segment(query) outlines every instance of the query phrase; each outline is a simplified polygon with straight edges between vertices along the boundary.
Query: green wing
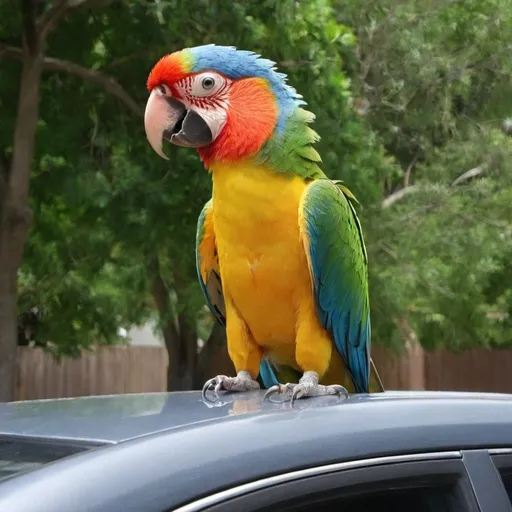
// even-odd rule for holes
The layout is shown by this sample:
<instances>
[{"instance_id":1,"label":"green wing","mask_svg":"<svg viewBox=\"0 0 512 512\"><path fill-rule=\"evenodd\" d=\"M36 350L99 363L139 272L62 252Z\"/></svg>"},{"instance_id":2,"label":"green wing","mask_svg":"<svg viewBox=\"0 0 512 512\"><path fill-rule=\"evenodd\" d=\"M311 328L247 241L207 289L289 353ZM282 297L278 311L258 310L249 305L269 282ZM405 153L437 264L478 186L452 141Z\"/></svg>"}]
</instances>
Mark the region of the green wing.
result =
<instances>
[{"instance_id":1,"label":"green wing","mask_svg":"<svg viewBox=\"0 0 512 512\"><path fill-rule=\"evenodd\" d=\"M225 327L226 323L225 306L220 275L219 264L212 219L212 198L203 207L198 219L196 237L196 266L199 282L209 308L221 324Z\"/></svg>"},{"instance_id":2,"label":"green wing","mask_svg":"<svg viewBox=\"0 0 512 512\"><path fill-rule=\"evenodd\" d=\"M349 198L353 197L348 189L327 179L319 179L312 182L304 193L299 214L301 233L314 285L314 290L318 313L323 327L332 333L335 346L343 358L352 378L357 392L369 392L370 370L370 341L371 333L368 286L367 255L360 224L353 206Z\"/></svg>"}]
</instances>

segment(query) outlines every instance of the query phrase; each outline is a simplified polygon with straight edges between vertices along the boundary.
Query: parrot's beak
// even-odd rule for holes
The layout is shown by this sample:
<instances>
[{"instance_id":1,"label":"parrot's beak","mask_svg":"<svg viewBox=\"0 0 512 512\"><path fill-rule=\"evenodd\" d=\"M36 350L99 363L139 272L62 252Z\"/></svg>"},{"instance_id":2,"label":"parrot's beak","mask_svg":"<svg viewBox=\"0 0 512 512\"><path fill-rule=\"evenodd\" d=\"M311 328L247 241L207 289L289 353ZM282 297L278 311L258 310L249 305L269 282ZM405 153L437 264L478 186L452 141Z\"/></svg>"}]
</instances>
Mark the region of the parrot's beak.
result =
<instances>
[{"instance_id":1,"label":"parrot's beak","mask_svg":"<svg viewBox=\"0 0 512 512\"><path fill-rule=\"evenodd\" d=\"M163 150L163 140L165 139L179 146L195 148L210 144L214 138L206 121L195 111L186 109L183 103L174 98L162 94L159 90L155 89L151 93L146 106L144 120L146 135L151 146L156 153L163 158L168 159Z\"/></svg>"}]
</instances>

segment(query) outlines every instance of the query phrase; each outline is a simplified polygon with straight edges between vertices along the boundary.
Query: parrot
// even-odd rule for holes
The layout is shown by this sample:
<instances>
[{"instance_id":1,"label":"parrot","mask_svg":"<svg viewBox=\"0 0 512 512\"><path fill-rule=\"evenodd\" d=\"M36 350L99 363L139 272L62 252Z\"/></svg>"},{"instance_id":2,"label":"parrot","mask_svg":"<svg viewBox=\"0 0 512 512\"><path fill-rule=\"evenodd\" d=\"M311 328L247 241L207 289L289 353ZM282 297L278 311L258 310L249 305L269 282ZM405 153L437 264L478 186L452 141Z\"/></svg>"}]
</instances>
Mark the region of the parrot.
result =
<instances>
[{"instance_id":1,"label":"parrot","mask_svg":"<svg viewBox=\"0 0 512 512\"><path fill-rule=\"evenodd\" d=\"M144 112L145 133L150 146L159 157L167 159L163 143L195 149L212 180L212 195L200 212L197 224L195 257L198 279L208 307L226 330L227 350L237 376L218 375L207 380L203 388L203 399L207 392L246 392L266 388L265 398L276 395L292 401L308 397L383 392L384 387L370 355L371 337L367 254L360 222L356 213L357 200L341 180L332 180L321 170L322 160L314 145L321 137L310 127L316 116L307 109L307 103L272 61L255 52L234 47L208 44L173 51L157 60L150 71L146 84L149 95Z\"/></svg>"}]
</instances>

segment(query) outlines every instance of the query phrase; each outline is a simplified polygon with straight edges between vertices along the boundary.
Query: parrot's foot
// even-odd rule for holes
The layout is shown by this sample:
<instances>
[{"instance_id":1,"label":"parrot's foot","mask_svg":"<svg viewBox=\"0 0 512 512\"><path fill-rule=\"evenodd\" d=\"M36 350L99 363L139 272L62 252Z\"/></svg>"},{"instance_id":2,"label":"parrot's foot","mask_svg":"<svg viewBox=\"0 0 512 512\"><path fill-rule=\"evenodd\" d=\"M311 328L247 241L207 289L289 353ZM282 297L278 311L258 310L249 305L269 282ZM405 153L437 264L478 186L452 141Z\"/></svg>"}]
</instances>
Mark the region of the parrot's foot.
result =
<instances>
[{"instance_id":1,"label":"parrot's foot","mask_svg":"<svg viewBox=\"0 0 512 512\"><path fill-rule=\"evenodd\" d=\"M218 392L222 390L229 391L237 391L241 392L248 391L252 391L260 389L260 386L258 382L252 379L251 375L245 371L239 371L236 377L230 377L223 375L219 375L207 381L203 386L202 393L203 400L206 400L206 392L209 390L213 390L218 399Z\"/></svg>"},{"instance_id":2,"label":"parrot's foot","mask_svg":"<svg viewBox=\"0 0 512 512\"><path fill-rule=\"evenodd\" d=\"M279 384L272 387L267 391L264 397L264 400L274 394L284 394L291 399L292 404L297 399L304 397L326 396L339 394L348 397L348 391L342 385L331 385L327 386L318 384L319 378L317 373L313 371L305 371L298 384L293 384L289 383L285 384Z\"/></svg>"}]
</instances>

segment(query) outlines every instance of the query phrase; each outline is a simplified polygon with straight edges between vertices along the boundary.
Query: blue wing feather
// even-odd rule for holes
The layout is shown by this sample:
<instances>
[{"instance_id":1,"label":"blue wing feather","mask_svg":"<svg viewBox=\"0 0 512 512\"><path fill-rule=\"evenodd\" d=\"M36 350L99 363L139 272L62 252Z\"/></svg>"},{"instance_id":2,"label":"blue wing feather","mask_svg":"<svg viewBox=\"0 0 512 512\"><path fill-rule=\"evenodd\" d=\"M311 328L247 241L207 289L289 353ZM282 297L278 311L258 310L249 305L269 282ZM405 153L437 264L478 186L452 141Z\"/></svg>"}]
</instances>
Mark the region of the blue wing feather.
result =
<instances>
[{"instance_id":1,"label":"blue wing feather","mask_svg":"<svg viewBox=\"0 0 512 512\"><path fill-rule=\"evenodd\" d=\"M205 223L207 215L211 215L212 207L212 200L210 199L204 206L201 212L198 219L196 235L196 248L195 252L196 258L196 270L199 282L208 307L222 326L226 327L225 309L222 292L222 286L218 269L211 268L207 269L207 278L204 282L201 272L201 261L200 248L205 232ZM212 299L212 292L215 292L215 300Z\"/></svg>"},{"instance_id":2,"label":"blue wing feather","mask_svg":"<svg viewBox=\"0 0 512 512\"><path fill-rule=\"evenodd\" d=\"M302 220L301 225L314 285L316 304L319 318L323 327L332 333L334 344L341 355L350 373L357 392L369 392L370 356L370 318L368 298L367 261L360 225L354 210L348 198L337 185L326 179L319 179L312 182L305 191L302 203Z\"/></svg>"}]
</instances>

